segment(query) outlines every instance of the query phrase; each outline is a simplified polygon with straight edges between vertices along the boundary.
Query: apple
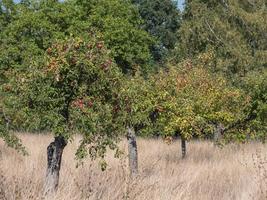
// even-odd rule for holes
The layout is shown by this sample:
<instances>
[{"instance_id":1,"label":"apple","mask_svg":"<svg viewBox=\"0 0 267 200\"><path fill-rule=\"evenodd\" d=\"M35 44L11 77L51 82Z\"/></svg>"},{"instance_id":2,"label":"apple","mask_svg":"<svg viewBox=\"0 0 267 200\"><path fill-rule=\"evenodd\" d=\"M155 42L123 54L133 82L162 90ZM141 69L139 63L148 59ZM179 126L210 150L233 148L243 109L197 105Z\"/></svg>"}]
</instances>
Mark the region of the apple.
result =
<instances>
[{"instance_id":1,"label":"apple","mask_svg":"<svg viewBox=\"0 0 267 200\"><path fill-rule=\"evenodd\" d=\"M87 103L87 105L90 109L93 105L93 102L89 100Z\"/></svg>"},{"instance_id":2,"label":"apple","mask_svg":"<svg viewBox=\"0 0 267 200\"><path fill-rule=\"evenodd\" d=\"M82 99L81 98L78 102L78 106L81 110L84 106L84 104Z\"/></svg>"},{"instance_id":3,"label":"apple","mask_svg":"<svg viewBox=\"0 0 267 200\"><path fill-rule=\"evenodd\" d=\"M48 55L51 55L52 54L52 50L53 49L49 48L47 50Z\"/></svg>"},{"instance_id":4,"label":"apple","mask_svg":"<svg viewBox=\"0 0 267 200\"><path fill-rule=\"evenodd\" d=\"M96 46L98 49L102 49L103 47L103 42L98 42Z\"/></svg>"}]
</instances>

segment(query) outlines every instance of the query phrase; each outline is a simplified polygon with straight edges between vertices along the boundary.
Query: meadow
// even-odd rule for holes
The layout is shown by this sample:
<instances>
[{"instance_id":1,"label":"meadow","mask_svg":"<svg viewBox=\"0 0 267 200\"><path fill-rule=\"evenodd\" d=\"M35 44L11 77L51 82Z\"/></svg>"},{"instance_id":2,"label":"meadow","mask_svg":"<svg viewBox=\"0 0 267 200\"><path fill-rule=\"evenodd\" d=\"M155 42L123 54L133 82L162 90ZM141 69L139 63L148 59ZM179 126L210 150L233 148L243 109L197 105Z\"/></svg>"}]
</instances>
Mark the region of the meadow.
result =
<instances>
[{"instance_id":1,"label":"meadow","mask_svg":"<svg viewBox=\"0 0 267 200\"><path fill-rule=\"evenodd\" d=\"M8 148L1 140L0 145L0 200L37 200L45 199L70 200L180 200L267 200L267 145L258 143L240 144L233 144L220 148L214 147L213 143L208 141L192 141L188 143L188 149L186 159L181 159L180 141L178 140L169 145L158 139L138 139L139 156L139 166L140 174L135 178L130 180L128 172L127 145L126 141L122 141L120 145L124 153L119 159L114 158L113 153L109 152L106 159L108 164L107 170L102 172L97 161L91 161L90 158L84 160L84 164L76 169L75 151L79 143L79 139L77 138L67 146L63 154L62 168L60 174L60 183L57 194L53 197L44 197L43 192L43 188L46 170L46 147L53 139L52 135L25 134L20 135L20 136L30 155L28 156L19 155L15 150Z\"/></svg>"}]
</instances>

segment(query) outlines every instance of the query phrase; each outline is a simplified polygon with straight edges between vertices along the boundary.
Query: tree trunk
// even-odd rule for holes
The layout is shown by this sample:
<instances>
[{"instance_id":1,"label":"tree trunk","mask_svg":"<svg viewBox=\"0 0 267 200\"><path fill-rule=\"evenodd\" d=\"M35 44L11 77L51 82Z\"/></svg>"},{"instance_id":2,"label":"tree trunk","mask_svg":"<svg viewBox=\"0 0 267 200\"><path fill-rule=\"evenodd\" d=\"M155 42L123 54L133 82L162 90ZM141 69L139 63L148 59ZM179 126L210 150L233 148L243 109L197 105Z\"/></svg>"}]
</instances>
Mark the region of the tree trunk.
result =
<instances>
[{"instance_id":1,"label":"tree trunk","mask_svg":"<svg viewBox=\"0 0 267 200\"><path fill-rule=\"evenodd\" d=\"M137 145L135 132L133 128L128 128L127 133L128 146L129 162L130 174L132 177L137 175L138 173L138 158Z\"/></svg>"},{"instance_id":2,"label":"tree trunk","mask_svg":"<svg viewBox=\"0 0 267 200\"><path fill-rule=\"evenodd\" d=\"M45 195L47 195L55 193L58 187L59 179L59 174L61 165L61 161L64 148L67 144L66 140L61 136L57 136L59 137L55 137L54 141L50 143L50 144L47 148L47 169L45 187Z\"/></svg>"},{"instance_id":3,"label":"tree trunk","mask_svg":"<svg viewBox=\"0 0 267 200\"><path fill-rule=\"evenodd\" d=\"M223 134L224 128L222 124L220 123L219 123L215 125L214 134L214 145L217 146L218 146Z\"/></svg>"},{"instance_id":4,"label":"tree trunk","mask_svg":"<svg viewBox=\"0 0 267 200\"><path fill-rule=\"evenodd\" d=\"M186 141L182 136L181 138L181 142L182 156L183 160L184 159L186 155Z\"/></svg>"}]
</instances>

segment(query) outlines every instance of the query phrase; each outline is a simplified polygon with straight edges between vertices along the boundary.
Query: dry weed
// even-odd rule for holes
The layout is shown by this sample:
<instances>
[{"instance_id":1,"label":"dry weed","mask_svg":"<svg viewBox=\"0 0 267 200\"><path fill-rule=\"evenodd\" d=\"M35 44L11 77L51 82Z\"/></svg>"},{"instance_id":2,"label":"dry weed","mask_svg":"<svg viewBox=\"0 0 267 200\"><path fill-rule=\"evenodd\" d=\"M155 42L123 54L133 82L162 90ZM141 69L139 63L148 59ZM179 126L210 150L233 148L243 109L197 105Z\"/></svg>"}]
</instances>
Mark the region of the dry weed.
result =
<instances>
[{"instance_id":1,"label":"dry weed","mask_svg":"<svg viewBox=\"0 0 267 200\"><path fill-rule=\"evenodd\" d=\"M160 140L146 140L142 139L138 140L140 174L134 179L129 178L127 158L127 152L119 159L113 158L113 153L107 154L108 169L102 173L97 161L92 161L88 158L81 167L76 168L76 162L74 158L75 150L78 144L78 138L64 150L59 190L53 199L58 200L178 200L266 200L267 172L267 146L262 144L254 143L243 145L230 145L224 148L214 148L212 143L204 141L193 141L188 144L188 153L186 159L181 159L180 141L176 141L169 145ZM40 135L22 134L20 135L31 156L24 157L20 155L0 142L0 200L43 200L43 188L46 166L46 147L53 138L49 135ZM127 150L126 142L122 142L121 149Z\"/></svg>"}]
</instances>

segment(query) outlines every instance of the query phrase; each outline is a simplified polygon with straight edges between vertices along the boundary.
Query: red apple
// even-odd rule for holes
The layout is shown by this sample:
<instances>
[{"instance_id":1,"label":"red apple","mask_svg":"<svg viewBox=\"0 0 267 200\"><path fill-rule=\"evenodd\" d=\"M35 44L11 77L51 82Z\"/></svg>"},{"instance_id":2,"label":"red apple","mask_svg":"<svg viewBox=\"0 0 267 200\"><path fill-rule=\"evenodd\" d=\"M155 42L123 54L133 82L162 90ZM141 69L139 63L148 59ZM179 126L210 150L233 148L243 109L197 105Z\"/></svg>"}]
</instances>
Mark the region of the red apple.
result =
<instances>
[{"instance_id":1,"label":"red apple","mask_svg":"<svg viewBox=\"0 0 267 200\"><path fill-rule=\"evenodd\" d=\"M87 105L90 109L93 105L93 102L89 100L87 103Z\"/></svg>"},{"instance_id":2,"label":"red apple","mask_svg":"<svg viewBox=\"0 0 267 200\"><path fill-rule=\"evenodd\" d=\"M100 49L103 47L103 42L98 42L96 46L99 50Z\"/></svg>"},{"instance_id":3,"label":"red apple","mask_svg":"<svg viewBox=\"0 0 267 200\"><path fill-rule=\"evenodd\" d=\"M52 51L51 47L50 49L49 47L47 50L48 55L51 55Z\"/></svg>"}]
</instances>

